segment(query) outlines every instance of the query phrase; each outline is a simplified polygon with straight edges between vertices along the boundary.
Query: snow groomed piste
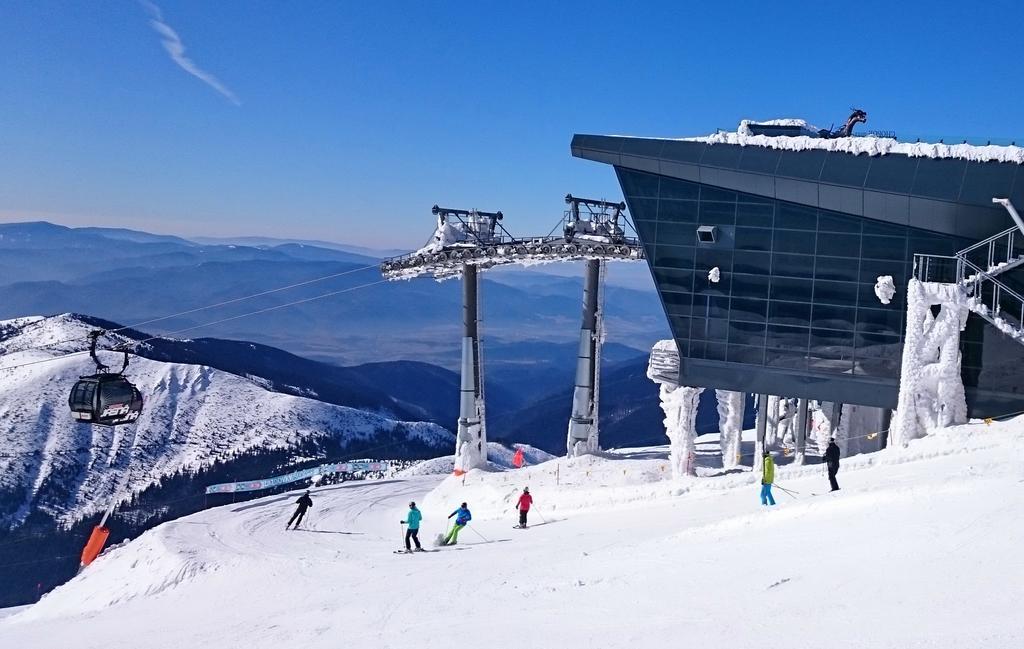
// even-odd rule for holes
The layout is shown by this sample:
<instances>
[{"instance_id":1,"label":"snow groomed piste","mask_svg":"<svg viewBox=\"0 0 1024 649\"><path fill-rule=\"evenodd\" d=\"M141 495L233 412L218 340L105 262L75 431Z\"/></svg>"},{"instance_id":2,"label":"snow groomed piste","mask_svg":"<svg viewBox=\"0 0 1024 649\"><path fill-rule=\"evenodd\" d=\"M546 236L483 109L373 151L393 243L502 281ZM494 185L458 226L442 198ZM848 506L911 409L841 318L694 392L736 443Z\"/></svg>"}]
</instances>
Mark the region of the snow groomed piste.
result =
<instances>
[{"instance_id":1,"label":"snow groomed piste","mask_svg":"<svg viewBox=\"0 0 1024 649\"><path fill-rule=\"evenodd\" d=\"M564 198L568 207L559 225L548 235L536 237L515 237L502 225L503 213L432 207L437 223L432 239L420 250L383 261L380 272L390 281L426 276L441 280L462 276L463 283L463 330L460 401L455 457L455 473L460 475L469 470L487 466L487 442L482 352L480 342L479 271L507 264L529 265L586 261L581 329L572 410L567 432L567 452L570 457L599 450L598 426L600 362L600 347L603 336L602 300L604 264L608 261L641 261L645 259L642 243L626 233L625 204L575 197L570 194Z\"/></svg>"}]
</instances>

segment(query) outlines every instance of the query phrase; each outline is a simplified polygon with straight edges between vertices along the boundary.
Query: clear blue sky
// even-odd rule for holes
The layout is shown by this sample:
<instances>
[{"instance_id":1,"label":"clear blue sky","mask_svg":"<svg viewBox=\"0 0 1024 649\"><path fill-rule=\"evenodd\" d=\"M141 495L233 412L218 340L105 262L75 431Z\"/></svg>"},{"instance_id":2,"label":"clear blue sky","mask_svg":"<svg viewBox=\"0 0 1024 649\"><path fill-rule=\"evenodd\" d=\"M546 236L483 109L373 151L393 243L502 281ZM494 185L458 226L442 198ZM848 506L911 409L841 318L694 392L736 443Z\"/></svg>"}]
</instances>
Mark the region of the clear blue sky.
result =
<instances>
[{"instance_id":1,"label":"clear blue sky","mask_svg":"<svg viewBox=\"0 0 1024 649\"><path fill-rule=\"evenodd\" d=\"M430 235L432 203L502 211L516 233L547 232L560 216L565 192L617 199L620 191L609 168L568 155L573 132L684 136L732 127L742 118L802 117L822 125L842 121L853 104L870 112L870 127L908 133L1011 138L1023 135L1020 30L1024 15L1019 3L868 2L756 3L698 2L423 3L355 2L158 2L159 10L134 2L62 2L27 0L0 4L0 219L120 226L187 235L256 235L321 238L374 246L418 246ZM153 21L155 15L179 39L196 75L174 61Z\"/></svg>"}]
</instances>

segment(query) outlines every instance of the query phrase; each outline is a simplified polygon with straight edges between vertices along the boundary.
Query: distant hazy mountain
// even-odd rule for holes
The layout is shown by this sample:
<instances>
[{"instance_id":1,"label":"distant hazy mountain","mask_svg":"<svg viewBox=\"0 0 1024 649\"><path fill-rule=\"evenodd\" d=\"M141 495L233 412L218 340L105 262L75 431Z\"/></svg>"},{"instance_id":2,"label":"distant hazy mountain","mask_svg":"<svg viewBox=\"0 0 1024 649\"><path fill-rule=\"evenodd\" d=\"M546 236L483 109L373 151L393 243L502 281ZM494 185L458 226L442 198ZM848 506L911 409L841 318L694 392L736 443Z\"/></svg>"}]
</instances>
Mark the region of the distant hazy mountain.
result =
<instances>
[{"instance_id":1,"label":"distant hazy mountain","mask_svg":"<svg viewBox=\"0 0 1024 649\"><path fill-rule=\"evenodd\" d=\"M192 241L205 245L236 245L258 247L274 247L282 245L297 245L329 249L352 253L375 259L381 259L401 255L410 251L403 249L379 249L320 240L312 240L249 236L240 237L191 237Z\"/></svg>"},{"instance_id":2,"label":"distant hazy mountain","mask_svg":"<svg viewBox=\"0 0 1024 649\"><path fill-rule=\"evenodd\" d=\"M105 228L69 228L46 223L0 224L0 319L39 313L83 312L120 322L142 322L174 313L328 275L348 274L292 290L156 322L146 328L157 333L169 333L306 298L381 281L374 259L339 250L298 243L282 243L269 248L234 245L201 245L173 237ZM453 368L458 367L462 295L457 281L439 283L425 279L382 283L340 295L188 332L185 334L251 340L315 359L347 364L393 360L416 360ZM482 290L485 352L495 345L521 345L514 357L519 364L550 361L538 343L573 344L579 332L581 277L558 277L537 272L513 273L502 270L486 273ZM665 318L654 290L637 291L609 285L605 300L609 341L643 352L667 333ZM611 264L609 276L625 265Z\"/></svg>"}]
</instances>

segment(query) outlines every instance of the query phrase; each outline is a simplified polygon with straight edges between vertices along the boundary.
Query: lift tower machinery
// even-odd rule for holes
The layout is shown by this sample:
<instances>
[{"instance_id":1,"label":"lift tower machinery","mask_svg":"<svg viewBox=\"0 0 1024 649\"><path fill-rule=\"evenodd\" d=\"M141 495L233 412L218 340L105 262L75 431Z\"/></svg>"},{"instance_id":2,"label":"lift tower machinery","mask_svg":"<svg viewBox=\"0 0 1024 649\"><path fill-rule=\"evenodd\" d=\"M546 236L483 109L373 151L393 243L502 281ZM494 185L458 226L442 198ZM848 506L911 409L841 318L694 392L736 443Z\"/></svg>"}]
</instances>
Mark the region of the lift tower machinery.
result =
<instances>
[{"instance_id":1,"label":"lift tower machinery","mask_svg":"<svg viewBox=\"0 0 1024 649\"><path fill-rule=\"evenodd\" d=\"M643 248L637 237L625 234L625 204L577 198L567 194L565 201L570 206L563 215L560 233L556 234L557 227L543 237L513 237L502 224L503 213L433 207L432 212L437 219L435 231L430 241L419 250L383 261L379 269L388 280L410 279L421 276L431 276L438 280L463 277L463 324L460 411L457 428L455 471L460 473L485 466L487 461L487 434L480 329L479 272L498 265L587 261L587 271L572 415L570 420L567 447L569 456L598 451L597 414L601 334L601 283L605 261L641 261L645 259Z\"/></svg>"}]
</instances>

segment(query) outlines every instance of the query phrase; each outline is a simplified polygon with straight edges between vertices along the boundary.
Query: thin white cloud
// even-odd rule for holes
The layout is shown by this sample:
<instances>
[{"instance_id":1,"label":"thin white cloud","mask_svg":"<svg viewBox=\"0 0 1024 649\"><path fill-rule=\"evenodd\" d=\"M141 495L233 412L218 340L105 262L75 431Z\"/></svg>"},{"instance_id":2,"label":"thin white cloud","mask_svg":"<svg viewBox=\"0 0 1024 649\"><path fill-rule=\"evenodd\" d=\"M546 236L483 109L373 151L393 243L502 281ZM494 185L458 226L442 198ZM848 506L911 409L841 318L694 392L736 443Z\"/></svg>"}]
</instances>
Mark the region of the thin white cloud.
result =
<instances>
[{"instance_id":1,"label":"thin white cloud","mask_svg":"<svg viewBox=\"0 0 1024 649\"><path fill-rule=\"evenodd\" d=\"M200 68L189 58L185 54L185 47L176 31L165 22L160 8L148 0L140 0L140 4L148 11L151 16L150 24L161 37L163 46L171 58L178 66L205 83L238 107L242 104L234 93L212 74Z\"/></svg>"}]
</instances>

